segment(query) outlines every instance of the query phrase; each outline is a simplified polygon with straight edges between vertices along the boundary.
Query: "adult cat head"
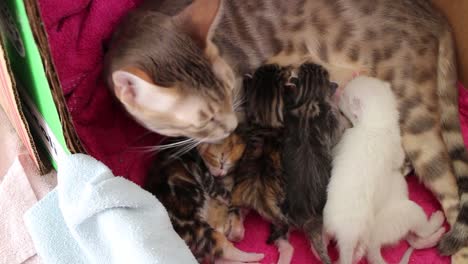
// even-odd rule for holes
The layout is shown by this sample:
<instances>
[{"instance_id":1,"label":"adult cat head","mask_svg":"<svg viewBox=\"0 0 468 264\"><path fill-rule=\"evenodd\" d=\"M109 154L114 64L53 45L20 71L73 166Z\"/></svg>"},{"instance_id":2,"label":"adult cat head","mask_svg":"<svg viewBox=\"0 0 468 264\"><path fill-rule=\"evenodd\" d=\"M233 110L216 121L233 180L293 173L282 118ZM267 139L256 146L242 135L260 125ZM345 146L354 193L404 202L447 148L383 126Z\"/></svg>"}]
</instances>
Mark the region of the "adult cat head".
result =
<instances>
[{"instance_id":1,"label":"adult cat head","mask_svg":"<svg viewBox=\"0 0 468 264\"><path fill-rule=\"evenodd\" d=\"M165 3L154 3L152 7L140 8L130 13L122 22L115 34L109 51L106 57L106 77L116 96L130 114L145 127L158 133L169 136L184 136L206 141L215 141L226 137L237 127L237 119L234 113L233 98L234 75L230 67L222 60L210 39L212 29L216 24L218 13L222 7L220 0L197 0L183 7L170 7L178 10L167 10L163 13L159 11Z\"/></svg>"}]
</instances>

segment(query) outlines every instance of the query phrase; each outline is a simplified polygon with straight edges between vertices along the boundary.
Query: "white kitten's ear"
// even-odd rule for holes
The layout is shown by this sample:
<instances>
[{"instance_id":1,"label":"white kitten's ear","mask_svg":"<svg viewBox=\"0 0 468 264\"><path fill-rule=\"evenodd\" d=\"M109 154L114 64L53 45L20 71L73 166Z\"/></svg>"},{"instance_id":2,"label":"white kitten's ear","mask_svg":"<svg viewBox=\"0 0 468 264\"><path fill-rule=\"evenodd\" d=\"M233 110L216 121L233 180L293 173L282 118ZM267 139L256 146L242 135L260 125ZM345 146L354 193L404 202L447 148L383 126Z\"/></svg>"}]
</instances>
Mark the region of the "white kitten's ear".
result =
<instances>
[{"instance_id":1,"label":"white kitten's ear","mask_svg":"<svg viewBox=\"0 0 468 264\"><path fill-rule=\"evenodd\" d=\"M203 49L207 46L207 42L211 37L218 21L220 16L221 10L221 0L194 0L190 5L185 8L182 12L175 16L176 21L180 22L183 29L187 31L187 32L198 45Z\"/></svg>"},{"instance_id":2,"label":"white kitten's ear","mask_svg":"<svg viewBox=\"0 0 468 264\"><path fill-rule=\"evenodd\" d=\"M135 108L136 107L144 107L156 111L166 111L171 107L172 107L177 99L177 94L174 90L176 89L160 87L150 82L150 79L148 75L142 71L137 69L128 70L120 70L116 71L112 74L112 78L114 86L114 90L117 98L127 107Z\"/></svg>"},{"instance_id":3,"label":"white kitten's ear","mask_svg":"<svg viewBox=\"0 0 468 264\"><path fill-rule=\"evenodd\" d=\"M353 116L357 119L361 116L362 112L362 107L361 102L358 98L354 97L353 97L351 101L351 109L350 109Z\"/></svg>"}]
</instances>

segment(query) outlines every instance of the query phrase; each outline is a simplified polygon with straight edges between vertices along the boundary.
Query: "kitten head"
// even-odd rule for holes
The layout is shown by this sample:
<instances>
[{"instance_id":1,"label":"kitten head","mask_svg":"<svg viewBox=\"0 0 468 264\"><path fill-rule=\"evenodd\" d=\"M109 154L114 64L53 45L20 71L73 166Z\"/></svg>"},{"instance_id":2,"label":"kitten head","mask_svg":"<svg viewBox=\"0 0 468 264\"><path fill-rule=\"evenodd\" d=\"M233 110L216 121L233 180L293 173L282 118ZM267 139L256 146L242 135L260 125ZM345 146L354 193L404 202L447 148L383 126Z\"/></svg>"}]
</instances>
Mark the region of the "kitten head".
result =
<instances>
[{"instance_id":1,"label":"kitten head","mask_svg":"<svg viewBox=\"0 0 468 264\"><path fill-rule=\"evenodd\" d=\"M244 152L245 148L245 144L241 137L235 133L233 133L228 137L224 139L218 143L203 143L198 146L198 151L204 162L208 168L211 174L215 176L224 176L230 172L234 168L236 164L242 156Z\"/></svg>"},{"instance_id":2,"label":"kitten head","mask_svg":"<svg viewBox=\"0 0 468 264\"><path fill-rule=\"evenodd\" d=\"M195 0L190 4L175 11L163 13L147 9L137 9L126 18L115 35L110 50L106 56L107 78L116 96L133 117L150 130L169 136L183 136L210 141L223 139L237 127L237 119L234 112L233 99L234 73L220 56L217 49L210 39L222 8L221 0Z\"/></svg>"},{"instance_id":3,"label":"kitten head","mask_svg":"<svg viewBox=\"0 0 468 264\"><path fill-rule=\"evenodd\" d=\"M244 108L246 115L246 119L249 124L268 127L281 127L283 124L283 110L284 106L283 95L285 87L290 77L291 73L289 68L283 68L277 65L265 65L258 68L252 77L247 77L244 82L243 90L244 90L245 103Z\"/></svg>"},{"instance_id":4,"label":"kitten head","mask_svg":"<svg viewBox=\"0 0 468 264\"><path fill-rule=\"evenodd\" d=\"M298 70L297 78L292 78L293 85L288 87L285 92L285 100L287 109L298 115L309 118L312 118L319 115L321 111L327 111L333 109L319 109L322 107L334 107L332 98L337 90L337 84L330 81L328 72L322 66L314 64L302 64Z\"/></svg>"},{"instance_id":5,"label":"kitten head","mask_svg":"<svg viewBox=\"0 0 468 264\"><path fill-rule=\"evenodd\" d=\"M355 125L365 119L372 123L377 124L384 122L395 122L398 118L398 114L396 98L392 91L389 83L372 77L360 76L351 81L345 88L340 96L339 107L345 116Z\"/></svg>"}]
</instances>

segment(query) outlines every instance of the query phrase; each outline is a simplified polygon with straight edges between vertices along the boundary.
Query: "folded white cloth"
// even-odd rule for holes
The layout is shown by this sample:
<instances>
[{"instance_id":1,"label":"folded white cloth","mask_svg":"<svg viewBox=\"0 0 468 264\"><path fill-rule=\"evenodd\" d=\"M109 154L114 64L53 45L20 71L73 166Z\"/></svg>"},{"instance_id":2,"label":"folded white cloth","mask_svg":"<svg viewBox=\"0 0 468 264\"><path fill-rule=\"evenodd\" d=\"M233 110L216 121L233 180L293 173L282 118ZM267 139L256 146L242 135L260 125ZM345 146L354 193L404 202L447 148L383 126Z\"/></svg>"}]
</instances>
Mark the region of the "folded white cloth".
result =
<instances>
[{"instance_id":1,"label":"folded white cloth","mask_svg":"<svg viewBox=\"0 0 468 264\"><path fill-rule=\"evenodd\" d=\"M91 263L87 258L77 242L72 235L66 224L59 207L57 189L54 189L28 211L24 216L24 221L33 241L38 254L44 263L59 264L71 263L76 264L86 264Z\"/></svg>"},{"instance_id":2,"label":"folded white cloth","mask_svg":"<svg viewBox=\"0 0 468 264\"><path fill-rule=\"evenodd\" d=\"M39 254L43 258L45 263L126 263L140 263L189 264L197 262L184 242L173 229L166 210L160 202L152 195L133 183L121 177L115 177L105 165L89 156L81 154L66 156L58 164L58 185L56 191L50 194L35 207L30 210L25 216L25 220ZM47 235L56 237L51 239Z\"/></svg>"},{"instance_id":3,"label":"folded white cloth","mask_svg":"<svg viewBox=\"0 0 468 264\"><path fill-rule=\"evenodd\" d=\"M28 180L27 175L34 168L34 164L26 153L17 157L8 171L0 185L0 264L19 264L24 262L36 254L36 251L29 235L23 223L23 214L37 202L34 192Z\"/></svg>"}]
</instances>

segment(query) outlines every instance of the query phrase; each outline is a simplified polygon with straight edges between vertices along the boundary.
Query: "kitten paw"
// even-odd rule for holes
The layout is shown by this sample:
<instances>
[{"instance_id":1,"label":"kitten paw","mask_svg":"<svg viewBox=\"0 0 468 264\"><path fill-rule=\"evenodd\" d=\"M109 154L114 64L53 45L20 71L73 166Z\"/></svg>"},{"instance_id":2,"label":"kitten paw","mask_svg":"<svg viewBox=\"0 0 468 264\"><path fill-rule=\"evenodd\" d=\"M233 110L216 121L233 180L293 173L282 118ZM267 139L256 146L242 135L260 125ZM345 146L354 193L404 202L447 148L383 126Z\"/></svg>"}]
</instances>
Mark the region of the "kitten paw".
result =
<instances>
[{"instance_id":1,"label":"kitten paw","mask_svg":"<svg viewBox=\"0 0 468 264\"><path fill-rule=\"evenodd\" d=\"M214 262L219 264L234 263L248 263L257 262L261 261L264 257L264 254L252 253L245 252L240 250L235 247L230 243L226 243L224 247L223 248L223 256L218 260Z\"/></svg>"},{"instance_id":2,"label":"kitten paw","mask_svg":"<svg viewBox=\"0 0 468 264\"><path fill-rule=\"evenodd\" d=\"M279 253L279 258L277 264L289 264L291 261L294 251L294 249L292 245L285 239L280 239L276 241L276 245L277 245Z\"/></svg>"},{"instance_id":3,"label":"kitten paw","mask_svg":"<svg viewBox=\"0 0 468 264\"><path fill-rule=\"evenodd\" d=\"M229 231L227 235L228 240L235 242L239 242L242 241L245 235L245 229L242 222L237 219L235 219L230 221L231 223L231 225Z\"/></svg>"},{"instance_id":4,"label":"kitten paw","mask_svg":"<svg viewBox=\"0 0 468 264\"><path fill-rule=\"evenodd\" d=\"M445 221L445 217L443 212L439 210L439 211L434 212L431 216L429 220L430 224L434 227L434 231L438 230L443 224Z\"/></svg>"},{"instance_id":5,"label":"kitten paw","mask_svg":"<svg viewBox=\"0 0 468 264\"><path fill-rule=\"evenodd\" d=\"M419 237L415 235L412 235L408 236L407 241L411 246L412 248L417 249L422 249L431 248L437 245L437 244L440 240L445 232L445 228L444 227L440 227L436 232L427 237Z\"/></svg>"}]
</instances>

